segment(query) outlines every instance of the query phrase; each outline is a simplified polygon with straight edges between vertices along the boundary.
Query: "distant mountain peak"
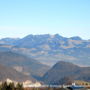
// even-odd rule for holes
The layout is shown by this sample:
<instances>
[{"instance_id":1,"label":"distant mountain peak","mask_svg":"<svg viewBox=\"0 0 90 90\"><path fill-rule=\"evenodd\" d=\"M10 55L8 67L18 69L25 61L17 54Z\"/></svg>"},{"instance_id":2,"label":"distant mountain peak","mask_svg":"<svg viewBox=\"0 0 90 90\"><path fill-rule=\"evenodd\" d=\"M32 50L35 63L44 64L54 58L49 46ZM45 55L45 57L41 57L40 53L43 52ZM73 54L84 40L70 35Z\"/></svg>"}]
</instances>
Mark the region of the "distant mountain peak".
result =
<instances>
[{"instance_id":1,"label":"distant mountain peak","mask_svg":"<svg viewBox=\"0 0 90 90\"><path fill-rule=\"evenodd\" d=\"M64 38L64 37L58 34L53 35L57 38Z\"/></svg>"},{"instance_id":2,"label":"distant mountain peak","mask_svg":"<svg viewBox=\"0 0 90 90\"><path fill-rule=\"evenodd\" d=\"M68 67L75 68L73 67L78 67L78 66L70 62L60 61L56 63L53 67L53 68L57 67L56 68L58 67L65 68L67 69Z\"/></svg>"},{"instance_id":3,"label":"distant mountain peak","mask_svg":"<svg viewBox=\"0 0 90 90\"><path fill-rule=\"evenodd\" d=\"M82 38L78 36L73 36L75 37L71 37L70 39L75 40L82 40Z\"/></svg>"}]
</instances>

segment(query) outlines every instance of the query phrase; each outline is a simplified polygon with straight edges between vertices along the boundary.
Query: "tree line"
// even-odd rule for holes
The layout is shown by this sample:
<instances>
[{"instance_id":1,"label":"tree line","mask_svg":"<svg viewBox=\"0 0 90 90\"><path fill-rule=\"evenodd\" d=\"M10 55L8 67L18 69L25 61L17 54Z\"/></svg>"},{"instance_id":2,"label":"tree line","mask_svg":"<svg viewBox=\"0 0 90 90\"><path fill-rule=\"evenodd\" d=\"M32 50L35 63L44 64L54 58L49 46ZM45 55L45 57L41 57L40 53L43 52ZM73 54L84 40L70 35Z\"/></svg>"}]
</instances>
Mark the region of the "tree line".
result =
<instances>
[{"instance_id":1,"label":"tree line","mask_svg":"<svg viewBox=\"0 0 90 90\"><path fill-rule=\"evenodd\" d=\"M24 90L23 85L19 83L16 85L13 83L9 83L9 84L6 82L2 83L0 86L0 90Z\"/></svg>"}]
</instances>

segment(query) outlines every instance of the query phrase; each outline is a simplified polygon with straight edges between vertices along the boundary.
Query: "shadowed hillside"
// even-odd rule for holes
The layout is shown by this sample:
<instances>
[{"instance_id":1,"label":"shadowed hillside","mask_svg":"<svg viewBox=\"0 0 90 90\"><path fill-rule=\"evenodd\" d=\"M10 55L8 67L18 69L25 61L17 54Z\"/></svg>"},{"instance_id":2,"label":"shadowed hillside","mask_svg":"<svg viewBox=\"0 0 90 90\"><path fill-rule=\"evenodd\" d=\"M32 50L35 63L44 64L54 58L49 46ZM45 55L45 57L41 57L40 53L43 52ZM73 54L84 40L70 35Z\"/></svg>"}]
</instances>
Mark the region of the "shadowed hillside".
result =
<instances>
[{"instance_id":1,"label":"shadowed hillside","mask_svg":"<svg viewBox=\"0 0 90 90\"><path fill-rule=\"evenodd\" d=\"M24 75L21 73L16 71L16 70L6 66L0 64L0 81L7 80L5 79L9 78L16 81L20 81L29 80L27 79L34 81L36 80L30 76L29 77L25 75Z\"/></svg>"},{"instance_id":2,"label":"shadowed hillside","mask_svg":"<svg viewBox=\"0 0 90 90\"><path fill-rule=\"evenodd\" d=\"M37 76L35 77L41 76L47 71L49 67L40 63L37 61L31 58L29 58L25 56L15 53L8 51L10 52L0 52L0 63L6 65L4 66L9 66L14 68L15 69L19 72L21 72L26 75L31 76Z\"/></svg>"},{"instance_id":3,"label":"shadowed hillside","mask_svg":"<svg viewBox=\"0 0 90 90\"><path fill-rule=\"evenodd\" d=\"M72 80L81 80L90 81L90 67L80 67L71 63L67 62L59 61L61 62L56 63L43 77L44 82L50 84L62 84L66 82L67 82L68 78Z\"/></svg>"}]
</instances>

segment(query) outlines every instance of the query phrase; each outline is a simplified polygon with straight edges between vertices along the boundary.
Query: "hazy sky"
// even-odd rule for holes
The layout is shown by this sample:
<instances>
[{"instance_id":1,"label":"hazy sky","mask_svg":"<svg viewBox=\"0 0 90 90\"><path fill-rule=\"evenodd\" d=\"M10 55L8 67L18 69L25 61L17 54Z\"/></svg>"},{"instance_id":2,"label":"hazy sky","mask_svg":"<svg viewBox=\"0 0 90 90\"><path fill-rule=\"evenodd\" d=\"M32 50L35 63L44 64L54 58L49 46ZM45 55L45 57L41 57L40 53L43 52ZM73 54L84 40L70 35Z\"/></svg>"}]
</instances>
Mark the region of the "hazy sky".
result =
<instances>
[{"instance_id":1,"label":"hazy sky","mask_svg":"<svg viewBox=\"0 0 90 90\"><path fill-rule=\"evenodd\" d=\"M90 0L0 0L0 38L3 37L23 37L29 34L54 34L58 33L63 36L67 37L76 36L80 36L85 39L90 39Z\"/></svg>"}]
</instances>

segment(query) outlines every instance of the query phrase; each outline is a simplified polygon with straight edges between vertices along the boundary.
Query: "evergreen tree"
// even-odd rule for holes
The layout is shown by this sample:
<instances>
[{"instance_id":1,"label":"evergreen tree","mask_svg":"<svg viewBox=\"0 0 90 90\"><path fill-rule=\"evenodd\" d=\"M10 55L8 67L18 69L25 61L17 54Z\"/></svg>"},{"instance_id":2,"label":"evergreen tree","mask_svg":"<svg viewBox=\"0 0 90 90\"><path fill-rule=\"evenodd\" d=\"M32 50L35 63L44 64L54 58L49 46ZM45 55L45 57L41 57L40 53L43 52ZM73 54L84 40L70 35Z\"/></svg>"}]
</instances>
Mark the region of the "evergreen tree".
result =
<instances>
[{"instance_id":1,"label":"evergreen tree","mask_svg":"<svg viewBox=\"0 0 90 90\"><path fill-rule=\"evenodd\" d=\"M5 83L2 83L2 87L1 90L7 90L7 82L3 82Z\"/></svg>"},{"instance_id":2,"label":"evergreen tree","mask_svg":"<svg viewBox=\"0 0 90 90\"><path fill-rule=\"evenodd\" d=\"M24 90L23 87L23 85L19 83L16 85L16 90Z\"/></svg>"}]
</instances>

